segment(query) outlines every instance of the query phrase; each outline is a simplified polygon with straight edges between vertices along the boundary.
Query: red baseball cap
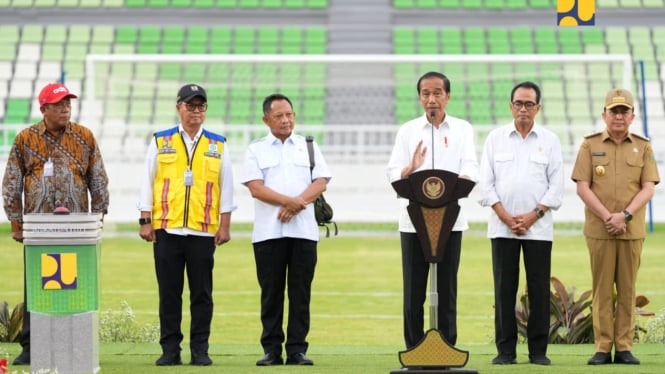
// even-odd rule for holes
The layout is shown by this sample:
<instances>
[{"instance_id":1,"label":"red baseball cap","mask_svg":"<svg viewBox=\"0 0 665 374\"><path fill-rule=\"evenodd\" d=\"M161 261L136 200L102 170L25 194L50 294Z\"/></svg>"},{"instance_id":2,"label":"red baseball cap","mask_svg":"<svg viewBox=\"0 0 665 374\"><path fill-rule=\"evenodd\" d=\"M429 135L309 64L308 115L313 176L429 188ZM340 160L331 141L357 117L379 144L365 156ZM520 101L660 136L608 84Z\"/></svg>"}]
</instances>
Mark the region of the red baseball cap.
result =
<instances>
[{"instance_id":1,"label":"red baseball cap","mask_svg":"<svg viewBox=\"0 0 665 374\"><path fill-rule=\"evenodd\" d=\"M40 107L46 104L52 104L57 103L66 98L77 98L77 96L69 92L68 88L62 84L56 83L50 83L45 86L41 91L38 98Z\"/></svg>"}]
</instances>

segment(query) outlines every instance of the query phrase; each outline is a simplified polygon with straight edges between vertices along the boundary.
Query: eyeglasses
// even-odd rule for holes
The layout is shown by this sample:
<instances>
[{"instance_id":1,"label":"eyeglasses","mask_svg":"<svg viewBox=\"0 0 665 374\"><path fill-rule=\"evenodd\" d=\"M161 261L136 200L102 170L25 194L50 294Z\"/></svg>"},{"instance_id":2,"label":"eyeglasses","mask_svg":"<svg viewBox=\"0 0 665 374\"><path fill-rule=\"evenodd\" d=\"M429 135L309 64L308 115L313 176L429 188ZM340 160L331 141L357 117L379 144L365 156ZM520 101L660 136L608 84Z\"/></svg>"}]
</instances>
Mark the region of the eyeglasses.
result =
<instances>
[{"instance_id":1,"label":"eyeglasses","mask_svg":"<svg viewBox=\"0 0 665 374\"><path fill-rule=\"evenodd\" d=\"M527 109L525 110L531 110L535 108L538 104L534 102L529 101L525 102L519 101L513 101L512 103L513 107L514 107L519 110L520 109L523 107Z\"/></svg>"},{"instance_id":2,"label":"eyeglasses","mask_svg":"<svg viewBox=\"0 0 665 374\"><path fill-rule=\"evenodd\" d=\"M62 110L66 108L66 109L70 109L71 107L71 102L67 100L63 100L57 103L47 105L47 108L51 108L55 110Z\"/></svg>"},{"instance_id":3,"label":"eyeglasses","mask_svg":"<svg viewBox=\"0 0 665 374\"><path fill-rule=\"evenodd\" d=\"M182 103L180 104L184 104L188 112L194 112L197 108L199 112L206 112L207 108L207 103L196 104L188 103Z\"/></svg>"},{"instance_id":4,"label":"eyeglasses","mask_svg":"<svg viewBox=\"0 0 665 374\"><path fill-rule=\"evenodd\" d=\"M285 113L281 113L275 114L271 116L274 120L278 121L283 119L284 118L289 119L289 120L294 118L295 113L293 112L287 112Z\"/></svg>"},{"instance_id":5,"label":"eyeglasses","mask_svg":"<svg viewBox=\"0 0 665 374\"><path fill-rule=\"evenodd\" d=\"M623 116L631 114L632 110L624 107L620 108L619 107L615 107L608 110L609 113L613 116L621 115Z\"/></svg>"}]
</instances>

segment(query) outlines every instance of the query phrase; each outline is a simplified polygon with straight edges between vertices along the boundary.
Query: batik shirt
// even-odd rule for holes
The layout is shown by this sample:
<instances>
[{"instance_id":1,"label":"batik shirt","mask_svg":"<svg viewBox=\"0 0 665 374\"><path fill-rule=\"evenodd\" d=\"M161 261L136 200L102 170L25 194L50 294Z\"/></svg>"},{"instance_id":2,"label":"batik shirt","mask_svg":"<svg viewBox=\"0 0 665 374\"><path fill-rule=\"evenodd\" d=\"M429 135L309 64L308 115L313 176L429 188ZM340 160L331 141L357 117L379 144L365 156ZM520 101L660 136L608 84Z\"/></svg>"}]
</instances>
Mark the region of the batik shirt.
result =
<instances>
[{"instance_id":1,"label":"batik shirt","mask_svg":"<svg viewBox=\"0 0 665 374\"><path fill-rule=\"evenodd\" d=\"M15 222L22 222L23 213L51 213L57 207L62 206L67 208L72 212L97 212L106 213L109 205L108 179L100 151L92 132L81 124L69 123L57 138L46 131L46 124L42 121L22 131L17 135L9 155L2 186L5 212L14 230ZM44 174L45 167L50 159L53 165L52 177Z\"/></svg>"}]
</instances>

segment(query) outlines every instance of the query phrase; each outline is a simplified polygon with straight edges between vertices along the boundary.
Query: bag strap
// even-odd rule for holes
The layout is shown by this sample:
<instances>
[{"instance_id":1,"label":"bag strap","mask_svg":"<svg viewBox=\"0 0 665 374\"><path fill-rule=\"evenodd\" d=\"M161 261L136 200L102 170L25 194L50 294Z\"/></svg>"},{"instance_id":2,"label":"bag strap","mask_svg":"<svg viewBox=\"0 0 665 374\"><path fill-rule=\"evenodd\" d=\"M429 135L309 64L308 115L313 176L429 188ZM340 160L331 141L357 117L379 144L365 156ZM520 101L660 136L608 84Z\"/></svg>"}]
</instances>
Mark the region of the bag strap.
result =
<instances>
[{"instance_id":1,"label":"bag strap","mask_svg":"<svg viewBox=\"0 0 665 374\"><path fill-rule=\"evenodd\" d=\"M306 139L308 152L310 164L310 175L312 178L312 172L315 165L313 149L313 136L306 136Z\"/></svg>"}]
</instances>

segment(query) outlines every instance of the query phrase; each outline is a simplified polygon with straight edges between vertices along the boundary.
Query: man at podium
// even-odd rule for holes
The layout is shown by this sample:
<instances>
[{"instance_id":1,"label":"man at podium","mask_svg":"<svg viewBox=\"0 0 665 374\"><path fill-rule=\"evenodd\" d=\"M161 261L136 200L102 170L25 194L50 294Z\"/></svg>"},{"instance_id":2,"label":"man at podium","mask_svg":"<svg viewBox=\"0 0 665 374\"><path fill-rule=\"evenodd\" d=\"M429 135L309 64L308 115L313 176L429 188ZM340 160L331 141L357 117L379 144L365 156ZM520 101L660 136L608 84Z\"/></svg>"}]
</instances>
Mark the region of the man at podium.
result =
<instances>
[{"instance_id":1,"label":"man at podium","mask_svg":"<svg viewBox=\"0 0 665 374\"><path fill-rule=\"evenodd\" d=\"M3 180L3 190L4 208L12 228L12 239L23 243L23 215L33 213L52 213L57 207L63 207L72 212L81 212L106 213L109 203L108 180L100 151L92 132L81 124L70 122L72 108L71 99L78 98L65 86L56 82L44 86L38 97L38 104L44 119L18 133L10 151ZM22 353L14 360L13 365L30 365L30 316L27 312L27 301L24 296L23 324L21 339Z\"/></svg>"},{"instance_id":2,"label":"man at podium","mask_svg":"<svg viewBox=\"0 0 665 374\"><path fill-rule=\"evenodd\" d=\"M440 169L458 174L462 178L476 181L478 172L473 130L468 121L453 117L446 112L446 107L451 97L450 82L446 76L438 72L428 72L419 79L417 85L417 92L425 114L402 125L398 131L388 166L388 175L390 182L405 178L414 172L429 169ZM424 306L429 268L429 264L425 259L416 231L407 211L408 199L400 198L401 210L399 221L402 255L403 285L404 290L403 301L404 335L406 347L410 348L418 344L424 336ZM450 344L455 345L457 337L456 312L457 286L457 275L460 259L462 233L468 226L463 209L458 217L446 246L445 254L441 262L437 263L437 287L440 292L438 314L439 329Z\"/></svg>"}]
</instances>

